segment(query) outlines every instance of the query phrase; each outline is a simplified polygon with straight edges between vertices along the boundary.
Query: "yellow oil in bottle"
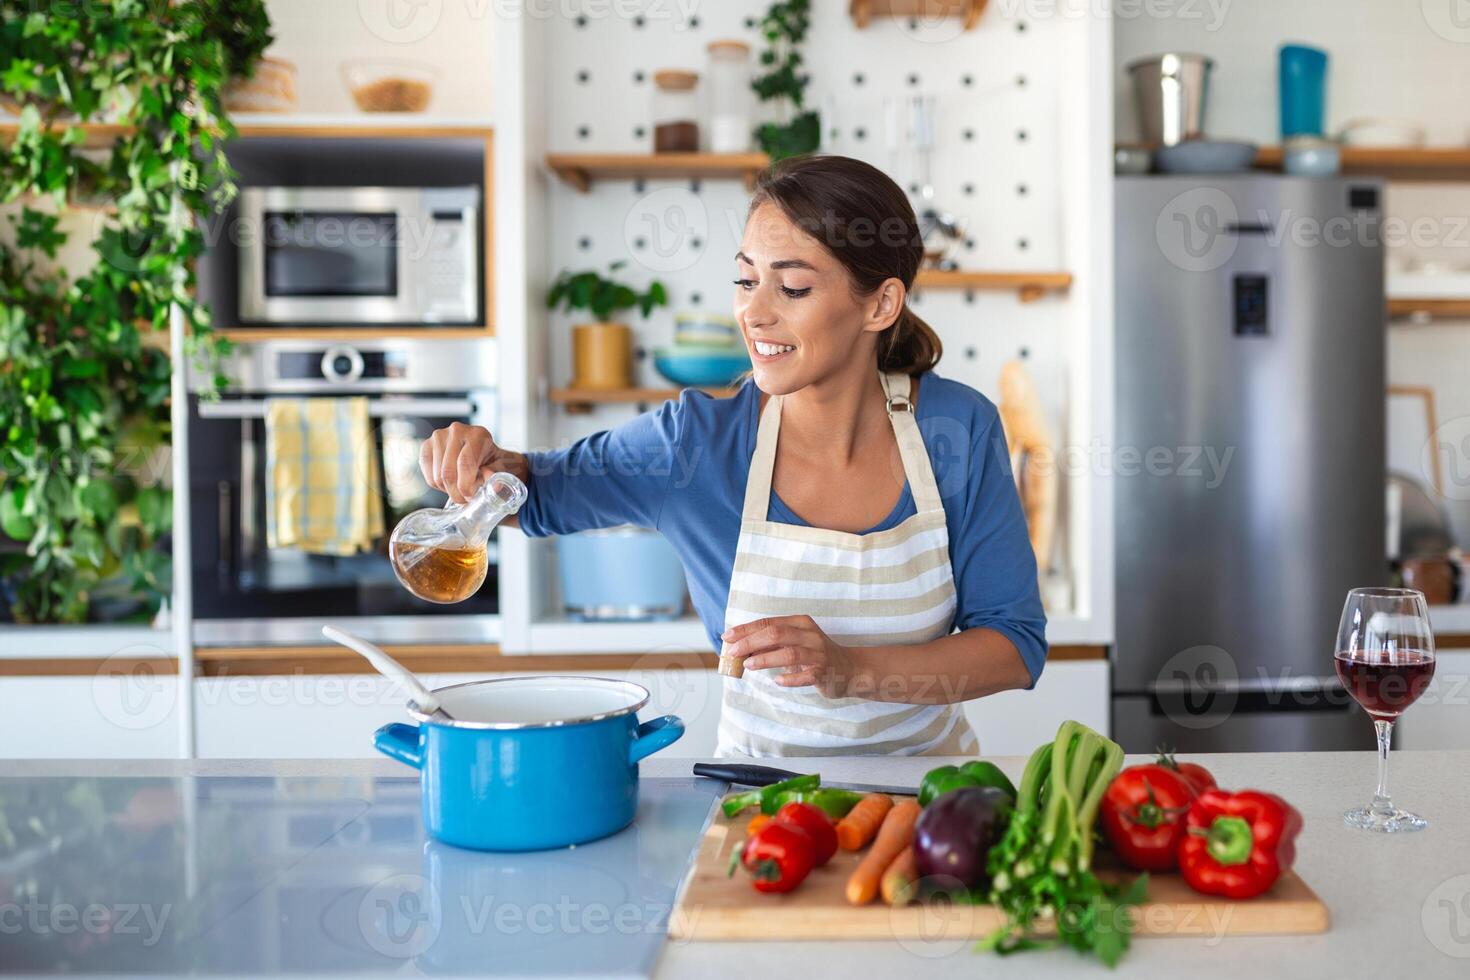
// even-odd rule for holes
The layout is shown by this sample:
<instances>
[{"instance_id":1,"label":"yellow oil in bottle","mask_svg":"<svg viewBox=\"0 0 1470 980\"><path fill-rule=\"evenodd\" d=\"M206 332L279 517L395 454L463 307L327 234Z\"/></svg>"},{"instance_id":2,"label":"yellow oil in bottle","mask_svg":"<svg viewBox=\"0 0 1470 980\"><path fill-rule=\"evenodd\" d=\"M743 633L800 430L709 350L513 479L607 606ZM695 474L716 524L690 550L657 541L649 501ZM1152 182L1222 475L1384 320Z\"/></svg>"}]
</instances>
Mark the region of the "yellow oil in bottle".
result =
<instances>
[{"instance_id":1,"label":"yellow oil in bottle","mask_svg":"<svg viewBox=\"0 0 1470 980\"><path fill-rule=\"evenodd\" d=\"M390 543L390 558L400 582L415 595L428 601L448 604L466 600L478 590L486 577L488 566L487 548L448 548L396 541Z\"/></svg>"}]
</instances>

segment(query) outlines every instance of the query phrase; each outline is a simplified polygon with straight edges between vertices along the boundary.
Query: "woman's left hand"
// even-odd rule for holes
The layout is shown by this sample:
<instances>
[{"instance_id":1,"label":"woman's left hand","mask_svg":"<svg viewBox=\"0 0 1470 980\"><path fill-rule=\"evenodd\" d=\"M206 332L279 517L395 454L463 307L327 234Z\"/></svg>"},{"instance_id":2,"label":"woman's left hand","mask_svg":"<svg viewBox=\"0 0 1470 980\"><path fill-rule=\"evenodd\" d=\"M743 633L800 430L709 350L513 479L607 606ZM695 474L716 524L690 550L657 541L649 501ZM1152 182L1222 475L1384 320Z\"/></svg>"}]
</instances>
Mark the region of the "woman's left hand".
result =
<instances>
[{"instance_id":1,"label":"woman's left hand","mask_svg":"<svg viewBox=\"0 0 1470 980\"><path fill-rule=\"evenodd\" d=\"M744 658L744 670L786 668L787 672L776 677L776 683L786 687L812 686L828 698L851 696L859 670L853 650L835 642L807 615L763 618L729 629L721 637L726 646L721 654Z\"/></svg>"}]
</instances>

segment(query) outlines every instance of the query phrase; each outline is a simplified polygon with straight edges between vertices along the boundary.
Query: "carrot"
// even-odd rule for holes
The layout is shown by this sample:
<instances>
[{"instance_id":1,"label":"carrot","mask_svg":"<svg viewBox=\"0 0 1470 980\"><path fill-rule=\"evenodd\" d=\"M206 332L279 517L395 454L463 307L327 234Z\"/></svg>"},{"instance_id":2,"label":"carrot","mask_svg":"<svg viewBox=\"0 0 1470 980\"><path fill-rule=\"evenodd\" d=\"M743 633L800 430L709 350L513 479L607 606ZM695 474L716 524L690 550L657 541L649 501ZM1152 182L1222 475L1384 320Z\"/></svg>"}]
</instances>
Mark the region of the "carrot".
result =
<instances>
[{"instance_id":1,"label":"carrot","mask_svg":"<svg viewBox=\"0 0 1470 980\"><path fill-rule=\"evenodd\" d=\"M747 836L753 835L775 819L769 815L758 813L749 820L746 829Z\"/></svg>"},{"instance_id":2,"label":"carrot","mask_svg":"<svg viewBox=\"0 0 1470 980\"><path fill-rule=\"evenodd\" d=\"M874 838L893 804L892 798L885 794L873 793L863 797L837 825L838 844L843 850L852 851L860 850Z\"/></svg>"},{"instance_id":3,"label":"carrot","mask_svg":"<svg viewBox=\"0 0 1470 980\"><path fill-rule=\"evenodd\" d=\"M885 903L895 907L909 904L916 895L918 875L916 861L916 853L913 846L905 847L892 861L883 875L881 885L881 894Z\"/></svg>"},{"instance_id":4,"label":"carrot","mask_svg":"<svg viewBox=\"0 0 1470 980\"><path fill-rule=\"evenodd\" d=\"M869 904L879 893L881 876L897 855L911 844L916 822L922 810L916 800L906 800L893 806L888 812L873 844L857 868L851 875L846 886L846 897L850 904L859 905Z\"/></svg>"}]
</instances>

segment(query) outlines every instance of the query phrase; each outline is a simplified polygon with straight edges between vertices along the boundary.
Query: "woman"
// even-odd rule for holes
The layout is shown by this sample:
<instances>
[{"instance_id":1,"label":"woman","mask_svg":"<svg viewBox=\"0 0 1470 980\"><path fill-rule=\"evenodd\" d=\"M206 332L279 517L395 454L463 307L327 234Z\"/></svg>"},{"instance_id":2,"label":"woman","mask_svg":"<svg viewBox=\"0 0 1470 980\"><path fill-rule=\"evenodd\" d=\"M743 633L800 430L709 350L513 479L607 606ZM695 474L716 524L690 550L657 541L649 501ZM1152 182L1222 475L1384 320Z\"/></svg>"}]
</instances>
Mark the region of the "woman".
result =
<instances>
[{"instance_id":1,"label":"woman","mask_svg":"<svg viewBox=\"0 0 1470 980\"><path fill-rule=\"evenodd\" d=\"M531 493L518 521L525 533L540 536L624 524L656 528L677 548L684 562L695 606L715 646L743 663L743 677L725 677L718 750L722 755L969 754L979 750L959 702L1034 684L1046 657L1043 616L1033 558L996 408L978 392L932 373L942 351L938 337L905 303L923 253L915 215L902 190L881 172L857 160L828 156L787 160L762 175L752 201L736 266L734 311L753 361L752 377L728 400L686 390L678 401L562 450L524 455L499 448L485 429L460 425L437 431L424 445L421 463L427 481L459 502L490 473L506 469L525 479Z\"/></svg>"}]
</instances>

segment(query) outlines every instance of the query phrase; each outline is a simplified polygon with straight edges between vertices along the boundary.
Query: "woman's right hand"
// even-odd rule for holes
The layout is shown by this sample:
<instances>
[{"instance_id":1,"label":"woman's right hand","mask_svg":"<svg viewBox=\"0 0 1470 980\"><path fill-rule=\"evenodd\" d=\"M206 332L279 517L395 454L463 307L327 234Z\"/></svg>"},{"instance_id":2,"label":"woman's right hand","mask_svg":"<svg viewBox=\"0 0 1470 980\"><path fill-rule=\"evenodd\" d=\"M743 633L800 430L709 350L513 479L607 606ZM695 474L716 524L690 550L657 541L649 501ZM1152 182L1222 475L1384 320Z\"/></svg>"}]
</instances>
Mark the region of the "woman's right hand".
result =
<instances>
[{"instance_id":1,"label":"woman's right hand","mask_svg":"<svg viewBox=\"0 0 1470 980\"><path fill-rule=\"evenodd\" d=\"M490 432L484 427L455 422L447 427L434 431L423 444L420 456L420 467L425 480L430 486L447 494L452 502L462 505L492 473L509 472L524 481L528 479L529 469L525 455L507 451L497 446Z\"/></svg>"}]
</instances>

